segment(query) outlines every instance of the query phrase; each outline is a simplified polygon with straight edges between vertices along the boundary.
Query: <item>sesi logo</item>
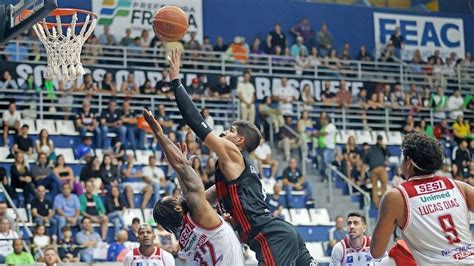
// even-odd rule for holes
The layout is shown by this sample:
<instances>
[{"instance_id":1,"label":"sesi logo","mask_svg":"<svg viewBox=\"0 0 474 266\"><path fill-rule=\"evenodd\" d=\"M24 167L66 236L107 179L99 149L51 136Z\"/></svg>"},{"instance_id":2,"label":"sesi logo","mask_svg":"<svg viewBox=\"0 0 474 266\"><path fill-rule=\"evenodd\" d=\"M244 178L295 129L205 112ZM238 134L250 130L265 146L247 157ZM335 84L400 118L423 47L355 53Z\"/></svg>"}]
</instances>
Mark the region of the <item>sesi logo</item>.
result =
<instances>
[{"instance_id":1,"label":"sesi logo","mask_svg":"<svg viewBox=\"0 0 474 266\"><path fill-rule=\"evenodd\" d=\"M424 184L416 185L414 187L418 195L419 194L424 194L431 193L444 190L448 188L446 187L445 183L441 180Z\"/></svg>"}]
</instances>

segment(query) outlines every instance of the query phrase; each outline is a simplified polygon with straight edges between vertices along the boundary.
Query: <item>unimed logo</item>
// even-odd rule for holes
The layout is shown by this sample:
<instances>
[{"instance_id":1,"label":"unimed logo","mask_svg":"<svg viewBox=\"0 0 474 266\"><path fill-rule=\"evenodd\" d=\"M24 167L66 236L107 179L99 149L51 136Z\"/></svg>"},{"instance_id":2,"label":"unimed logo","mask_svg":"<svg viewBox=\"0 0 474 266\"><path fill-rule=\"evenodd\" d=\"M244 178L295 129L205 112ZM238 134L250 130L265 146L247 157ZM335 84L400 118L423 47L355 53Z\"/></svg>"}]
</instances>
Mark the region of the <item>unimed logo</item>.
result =
<instances>
[{"instance_id":1,"label":"unimed logo","mask_svg":"<svg viewBox=\"0 0 474 266\"><path fill-rule=\"evenodd\" d=\"M100 25L110 25L112 24L115 17L126 17L129 15L131 4L132 6L132 0L103 0L102 5L103 7L101 8L98 23Z\"/></svg>"}]
</instances>

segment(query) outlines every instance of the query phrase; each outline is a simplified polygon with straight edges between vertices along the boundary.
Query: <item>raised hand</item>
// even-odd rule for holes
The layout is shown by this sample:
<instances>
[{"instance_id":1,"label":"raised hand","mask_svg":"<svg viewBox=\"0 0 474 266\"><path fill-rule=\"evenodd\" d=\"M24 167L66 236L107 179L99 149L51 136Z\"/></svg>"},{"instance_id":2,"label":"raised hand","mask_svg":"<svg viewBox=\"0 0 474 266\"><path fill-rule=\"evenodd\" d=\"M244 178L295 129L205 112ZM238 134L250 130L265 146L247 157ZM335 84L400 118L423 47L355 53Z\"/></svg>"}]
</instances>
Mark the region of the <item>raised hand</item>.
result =
<instances>
[{"instance_id":1,"label":"raised hand","mask_svg":"<svg viewBox=\"0 0 474 266\"><path fill-rule=\"evenodd\" d=\"M171 81L177 79L179 79L180 72L181 56L181 51L178 49L176 48L171 51L171 55L167 58L170 65L169 73Z\"/></svg>"},{"instance_id":2,"label":"raised hand","mask_svg":"<svg viewBox=\"0 0 474 266\"><path fill-rule=\"evenodd\" d=\"M188 165L192 165L192 161L196 155L192 155L190 158L187 157L188 153L187 147L186 143L178 143L177 145L179 149L185 158L188 158L187 161Z\"/></svg>"},{"instance_id":3,"label":"raised hand","mask_svg":"<svg viewBox=\"0 0 474 266\"><path fill-rule=\"evenodd\" d=\"M157 120L155 118L151 111L145 109L144 108L143 113L145 120L149 125L155 135L163 134L163 130L161 126Z\"/></svg>"}]
</instances>

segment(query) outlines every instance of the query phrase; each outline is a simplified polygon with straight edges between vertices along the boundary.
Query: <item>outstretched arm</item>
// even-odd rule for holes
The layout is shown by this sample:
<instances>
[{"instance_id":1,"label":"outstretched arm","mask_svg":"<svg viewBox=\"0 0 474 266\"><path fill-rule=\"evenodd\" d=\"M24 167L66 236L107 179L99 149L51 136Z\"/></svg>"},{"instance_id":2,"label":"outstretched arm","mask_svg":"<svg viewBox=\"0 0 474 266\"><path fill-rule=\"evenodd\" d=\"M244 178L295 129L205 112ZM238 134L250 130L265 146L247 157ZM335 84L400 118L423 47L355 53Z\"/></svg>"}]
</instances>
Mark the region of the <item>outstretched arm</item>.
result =
<instances>
[{"instance_id":1,"label":"outstretched arm","mask_svg":"<svg viewBox=\"0 0 474 266\"><path fill-rule=\"evenodd\" d=\"M232 164L235 162L241 164L243 159L239 150L233 143L217 136L207 124L197 108L187 93L184 87L181 83L179 77L180 59L181 53L177 48L171 52L171 57L168 58L170 65L170 77L172 81L172 86L178 107L183 118L190 127L209 149L215 152L220 157L218 158L227 164Z\"/></svg>"},{"instance_id":2,"label":"outstretched arm","mask_svg":"<svg viewBox=\"0 0 474 266\"><path fill-rule=\"evenodd\" d=\"M164 133L158 122L150 111L144 110L143 112L145 119L150 126L153 132L155 137L165 153L169 163L178 174L178 179L182 188L183 194L190 209L191 215L193 219L202 226L212 228L220 224L221 221L211 206L206 200L206 195L202 181L192 168L183 152L186 152L186 148L184 144L181 151Z\"/></svg>"}]
</instances>

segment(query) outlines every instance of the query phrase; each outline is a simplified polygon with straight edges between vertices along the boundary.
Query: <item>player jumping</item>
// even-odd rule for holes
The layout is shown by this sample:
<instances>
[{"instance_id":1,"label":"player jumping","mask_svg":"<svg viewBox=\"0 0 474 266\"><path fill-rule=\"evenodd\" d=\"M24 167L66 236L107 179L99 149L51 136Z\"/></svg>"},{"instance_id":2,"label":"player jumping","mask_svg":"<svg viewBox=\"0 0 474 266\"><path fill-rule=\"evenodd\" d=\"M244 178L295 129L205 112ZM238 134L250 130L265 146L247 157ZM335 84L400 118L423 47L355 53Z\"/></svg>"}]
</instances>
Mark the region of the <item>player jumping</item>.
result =
<instances>
[{"instance_id":1,"label":"player jumping","mask_svg":"<svg viewBox=\"0 0 474 266\"><path fill-rule=\"evenodd\" d=\"M169 61L170 65L170 77L172 81L172 86L178 107L184 120L209 149L217 154L219 158L216 164L216 171L215 176L216 184L207 191L207 199L212 203L218 201L218 208L221 213L229 213L236 222L239 235L242 241L246 243L256 254L260 265L311 265L313 260L306 247L302 238L292 225L278 218L273 217L266 205L262 185L257 170L252 164L248 156L259 145L261 136L255 125L247 121L235 121L230 128L223 133L222 137L217 136L205 122L199 111L193 103L179 79L180 58L181 54L177 49L172 51Z\"/></svg>"},{"instance_id":2,"label":"player jumping","mask_svg":"<svg viewBox=\"0 0 474 266\"><path fill-rule=\"evenodd\" d=\"M165 135L159 123L148 110L144 110L144 115L145 119L153 131L155 137L165 153L169 163L178 174L178 179L184 198L175 198L168 196L157 202L154 207L153 214L155 221L169 232L174 233L179 240L180 249L179 256L186 259L194 265L244 265L243 255L241 245L232 227L219 216L206 199L204 186L200 178L193 169L185 156L186 150L185 145L182 145L182 151Z\"/></svg>"},{"instance_id":3,"label":"player jumping","mask_svg":"<svg viewBox=\"0 0 474 266\"><path fill-rule=\"evenodd\" d=\"M403 175L407 178L406 182L397 187L392 189L385 194L381 202L378 220L372 237L371 254L376 258L381 257L384 253L395 226L399 226L402 230L402 236L418 265L449 264L474 264L474 247L469 224L470 212L474 211L474 190L470 185L444 177L433 175L443 164L443 153L442 148L435 139L420 133L413 133L405 136L402 144L403 160L401 164Z\"/></svg>"}]
</instances>

